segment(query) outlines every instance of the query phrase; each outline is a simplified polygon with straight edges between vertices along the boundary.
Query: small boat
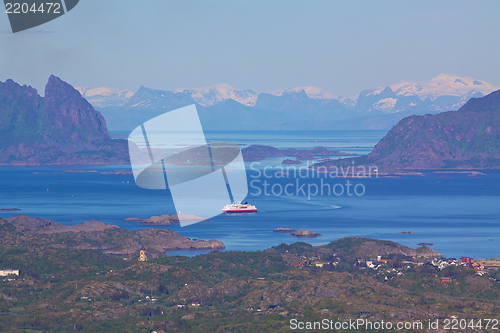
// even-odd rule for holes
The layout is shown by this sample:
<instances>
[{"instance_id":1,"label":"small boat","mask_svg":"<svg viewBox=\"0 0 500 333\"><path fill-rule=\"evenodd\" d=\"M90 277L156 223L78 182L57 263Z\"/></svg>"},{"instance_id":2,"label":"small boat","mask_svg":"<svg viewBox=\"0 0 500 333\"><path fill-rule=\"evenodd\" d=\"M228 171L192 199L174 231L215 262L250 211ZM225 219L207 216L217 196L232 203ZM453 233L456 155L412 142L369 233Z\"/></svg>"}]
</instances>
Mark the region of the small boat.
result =
<instances>
[{"instance_id":1,"label":"small boat","mask_svg":"<svg viewBox=\"0 0 500 333\"><path fill-rule=\"evenodd\" d=\"M248 202L243 203L242 205L241 201L239 204L234 203L224 206L222 210L223 213L244 213L257 212L257 210L256 206L248 204Z\"/></svg>"}]
</instances>

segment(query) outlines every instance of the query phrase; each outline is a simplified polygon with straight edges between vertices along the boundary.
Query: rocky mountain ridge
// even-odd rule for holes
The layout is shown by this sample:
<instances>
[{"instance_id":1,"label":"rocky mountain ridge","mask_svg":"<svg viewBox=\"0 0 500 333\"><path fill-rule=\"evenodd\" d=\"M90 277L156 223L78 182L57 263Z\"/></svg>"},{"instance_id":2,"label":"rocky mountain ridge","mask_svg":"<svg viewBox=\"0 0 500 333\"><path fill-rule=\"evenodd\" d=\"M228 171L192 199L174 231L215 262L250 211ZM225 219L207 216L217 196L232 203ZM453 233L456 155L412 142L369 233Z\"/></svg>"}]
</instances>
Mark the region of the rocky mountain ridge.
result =
<instances>
[{"instance_id":1,"label":"rocky mountain ridge","mask_svg":"<svg viewBox=\"0 0 500 333\"><path fill-rule=\"evenodd\" d=\"M79 92L70 85L55 76L51 76L45 88L45 97L39 96L36 90L28 86L21 86L11 80L0 82L0 165L80 164L119 164L128 162L128 144L126 140L112 140L109 135L104 118L83 98Z\"/></svg>"},{"instance_id":2,"label":"rocky mountain ridge","mask_svg":"<svg viewBox=\"0 0 500 333\"><path fill-rule=\"evenodd\" d=\"M382 170L455 168L464 169L500 169L500 90L481 98L473 98L457 111L446 112L435 115L411 116L403 119L378 143L370 154L359 158L328 162L318 164L314 167L322 166L333 167L337 165L348 165L353 163L357 165L376 165Z\"/></svg>"}]
</instances>

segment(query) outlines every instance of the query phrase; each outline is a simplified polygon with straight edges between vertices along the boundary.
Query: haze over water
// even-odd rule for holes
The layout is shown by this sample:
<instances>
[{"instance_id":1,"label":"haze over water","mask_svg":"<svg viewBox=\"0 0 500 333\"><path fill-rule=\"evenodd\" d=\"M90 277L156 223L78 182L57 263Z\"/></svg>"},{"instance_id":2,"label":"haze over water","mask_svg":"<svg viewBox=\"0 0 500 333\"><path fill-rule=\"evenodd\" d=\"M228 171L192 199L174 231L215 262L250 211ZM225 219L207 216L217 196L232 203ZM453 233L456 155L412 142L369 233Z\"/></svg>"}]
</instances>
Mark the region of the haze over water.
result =
<instances>
[{"instance_id":1,"label":"haze over water","mask_svg":"<svg viewBox=\"0 0 500 333\"><path fill-rule=\"evenodd\" d=\"M500 257L500 171L481 171L487 175L469 177L465 174L449 174L424 171L425 177L405 176L397 178L343 179L333 178L293 178L293 174L282 178L267 178L262 174L263 168L268 167L267 175L279 171L283 157L265 159L254 164L247 163L248 182L254 181L246 200L258 207L258 214L242 215L220 215L208 221L182 228L177 225L167 227L186 237L202 239L216 239L224 242L227 250L261 250L285 242L303 241L316 245L325 244L341 237L358 236L391 240L415 248L419 242L433 243L433 249L448 257L470 256L476 258ZM129 217L148 218L154 215L174 214L175 210L168 191L142 189L136 186L131 175L105 175L100 172L131 168L126 166L69 166L1 167L0 207L18 207L22 212L0 212L0 216L5 217L21 214L51 219L64 224L74 224L95 219L131 230L150 227L121 221ZM208 132L207 139L211 141L228 141L240 144L242 148L251 144L263 144L283 148L310 148L318 146L366 155L384 135L386 131L306 131L302 132L266 131L262 132ZM264 195L263 181L280 186L303 184L316 184L320 186L322 181L331 185L362 184L365 190L363 195L319 195L308 197L290 186L291 195ZM323 234L317 238L301 239L285 234L272 233L278 227L313 230ZM98 170L92 173L60 173L68 169ZM258 196L255 186L262 190ZM400 234L411 230L414 234ZM185 250L182 254L195 254Z\"/></svg>"}]
</instances>

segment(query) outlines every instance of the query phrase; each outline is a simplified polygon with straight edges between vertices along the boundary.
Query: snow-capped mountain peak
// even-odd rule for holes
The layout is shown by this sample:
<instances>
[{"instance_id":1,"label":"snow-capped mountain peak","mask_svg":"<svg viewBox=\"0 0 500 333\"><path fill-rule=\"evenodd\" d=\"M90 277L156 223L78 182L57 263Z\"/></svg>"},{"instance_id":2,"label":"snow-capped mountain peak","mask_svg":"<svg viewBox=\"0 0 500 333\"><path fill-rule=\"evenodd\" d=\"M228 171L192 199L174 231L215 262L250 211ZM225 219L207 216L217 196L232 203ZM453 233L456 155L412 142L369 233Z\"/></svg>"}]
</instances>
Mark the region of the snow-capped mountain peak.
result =
<instances>
[{"instance_id":1,"label":"snow-capped mountain peak","mask_svg":"<svg viewBox=\"0 0 500 333\"><path fill-rule=\"evenodd\" d=\"M254 106L257 99L257 94L250 90L239 90L227 84L219 84L206 87L189 89L178 89L173 92L176 93L181 92L188 93L198 104L205 106L210 106L218 103L224 100L231 99L248 106Z\"/></svg>"},{"instance_id":2,"label":"snow-capped mountain peak","mask_svg":"<svg viewBox=\"0 0 500 333\"><path fill-rule=\"evenodd\" d=\"M500 88L487 82L467 77L449 74L441 74L428 82L414 81L404 81L388 86L376 86L371 89L360 92L356 97L342 98L315 86L305 86L272 91L268 93L278 97L274 98L263 93L256 108L263 110L279 110L290 108L297 110L312 109L324 104L329 107L338 106L346 111L353 110L360 114L385 114L401 112L439 112L451 110L457 110L471 98L481 97ZM172 109L195 103L208 107L223 103L229 108L234 104L227 104L223 102L231 99L249 107L256 106L258 94L250 90L239 90L227 84L219 84L200 88L188 89L178 89L174 91L166 91L149 89L142 87L135 93L127 90L107 88L103 87L91 89L84 87L77 88L83 96L96 108L103 108L109 106L119 106L139 108L162 109Z\"/></svg>"},{"instance_id":3,"label":"snow-capped mountain peak","mask_svg":"<svg viewBox=\"0 0 500 333\"><path fill-rule=\"evenodd\" d=\"M391 113L396 105L397 99L393 98L384 98L377 102L373 104L373 106L368 110L371 111L379 111L385 113Z\"/></svg>"},{"instance_id":4,"label":"snow-capped mountain peak","mask_svg":"<svg viewBox=\"0 0 500 333\"><path fill-rule=\"evenodd\" d=\"M338 99L338 96L324 90L318 87L314 86L304 86L306 87L301 87L282 89L276 90L269 92L269 94L277 96L282 96L283 94L292 93L297 93L303 91L311 98L316 99Z\"/></svg>"},{"instance_id":5,"label":"snow-capped mountain peak","mask_svg":"<svg viewBox=\"0 0 500 333\"><path fill-rule=\"evenodd\" d=\"M75 87L85 99L95 107L120 106L126 103L130 97L134 96L134 92L128 90L120 89L116 89L105 87L93 88L91 89L87 87Z\"/></svg>"},{"instance_id":6,"label":"snow-capped mountain peak","mask_svg":"<svg viewBox=\"0 0 500 333\"><path fill-rule=\"evenodd\" d=\"M378 95L384 91L386 89L383 87L378 85L373 88L367 91L366 96L377 95Z\"/></svg>"},{"instance_id":7,"label":"snow-capped mountain peak","mask_svg":"<svg viewBox=\"0 0 500 333\"><path fill-rule=\"evenodd\" d=\"M486 95L500 88L493 85L487 82L478 80L468 77L463 77L452 74L441 74L428 82L410 81L402 81L396 84L390 86L397 96L407 96L416 95L423 99L429 98L433 100L438 97L443 95L460 96L465 95L474 90Z\"/></svg>"}]
</instances>

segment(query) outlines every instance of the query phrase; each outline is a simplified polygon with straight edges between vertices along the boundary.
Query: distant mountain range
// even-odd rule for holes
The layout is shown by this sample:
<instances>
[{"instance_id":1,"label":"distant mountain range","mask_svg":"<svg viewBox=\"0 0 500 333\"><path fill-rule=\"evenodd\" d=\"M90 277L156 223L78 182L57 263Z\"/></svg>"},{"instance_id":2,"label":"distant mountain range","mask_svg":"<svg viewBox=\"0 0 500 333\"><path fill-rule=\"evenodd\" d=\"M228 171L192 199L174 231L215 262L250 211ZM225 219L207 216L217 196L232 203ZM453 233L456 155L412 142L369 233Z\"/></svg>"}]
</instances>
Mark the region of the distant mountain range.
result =
<instances>
[{"instance_id":1,"label":"distant mountain range","mask_svg":"<svg viewBox=\"0 0 500 333\"><path fill-rule=\"evenodd\" d=\"M11 80L0 82L0 164L5 165L73 164L113 164L128 163L128 140L114 140L110 138L104 118L72 86L56 77L51 75L45 88L45 97L41 97L34 88L27 86L21 86Z\"/></svg>"},{"instance_id":2,"label":"distant mountain range","mask_svg":"<svg viewBox=\"0 0 500 333\"><path fill-rule=\"evenodd\" d=\"M74 87L52 75L45 88L45 97L39 96L36 90L28 86L21 86L11 80L0 82L0 165L79 164L111 164L128 163L128 140L114 140L110 138L103 116L90 105ZM437 114L411 115L398 122L367 156L328 162L324 165L374 164L383 169L481 168L500 168L500 89L481 98L471 98L457 111L449 111ZM232 130L251 129L260 124L267 126L274 124L286 128L287 124L301 123L303 129L312 128L321 122L325 127L336 122L328 119L335 115L347 123L346 113L355 112L337 99L327 99L311 98L305 90L295 91L283 91L279 96L271 94L259 94L254 106L244 105L230 98L206 107L197 103L190 91L168 92L141 87L123 106L104 108L115 113L116 119L112 120L132 128L160 113L196 102L204 129L228 129ZM404 98L420 99L419 95L407 95L416 89L426 98L424 102L437 104L437 100L469 97L483 93L470 91L463 95L443 95L436 97L436 92L423 86L415 88L405 85L406 90L398 88L395 92L389 87L361 94L352 108L364 104L373 106L374 96L381 100L397 97L398 101ZM468 91L461 85L468 85L468 81L458 82L454 80L444 88L449 94L453 82L457 87L455 93L459 94ZM364 117L358 110L358 121L373 121L378 117L374 111L364 111ZM386 115L396 121L396 115L406 115L413 110L409 109ZM471 81L473 85L482 86L483 92L492 87L478 81ZM440 86L443 77L430 85Z\"/></svg>"},{"instance_id":3,"label":"distant mountain range","mask_svg":"<svg viewBox=\"0 0 500 333\"><path fill-rule=\"evenodd\" d=\"M303 86L305 87L300 87L275 90L268 93L272 95L280 96L292 93L299 93L303 90L310 98L317 99L321 99L325 100L330 99L339 99L339 96L333 94L329 92L327 92L322 89L318 87L312 86Z\"/></svg>"},{"instance_id":4,"label":"distant mountain range","mask_svg":"<svg viewBox=\"0 0 500 333\"><path fill-rule=\"evenodd\" d=\"M274 130L294 130L313 129L317 130L340 129L389 129L406 116L414 114L418 115L431 114L452 110L457 110L473 97L481 97L500 88L486 82L456 75L441 74L429 82L404 81L385 87L378 86L372 89L363 91L356 97L343 98L314 86L283 89L265 93L257 94L251 90L239 90L226 84L194 89L179 89L172 91L153 90L142 86L135 94L130 91L106 88L87 89L79 88L83 96L104 115L110 130L132 130L146 120L163 113L190 104L197 104L204 128L215 130L253 130L257 129Z\"/></svg>"},{"instance_id":5,"label":"distant mountain range","mask_svg":"<svg viewBox=\"0 0 500 333\"><path fill-rule=\"evenodd\" d=\"M436 115L412 116L403 119L378 143L370 154L357 158L350 158L320 164L329 167L344 165L376 165L381 170L416 169L437 169L441 168L462 169L500 169L500 89L484 97L471 99L457 111L448 111Z\"/></svg>"}]
</instances>

